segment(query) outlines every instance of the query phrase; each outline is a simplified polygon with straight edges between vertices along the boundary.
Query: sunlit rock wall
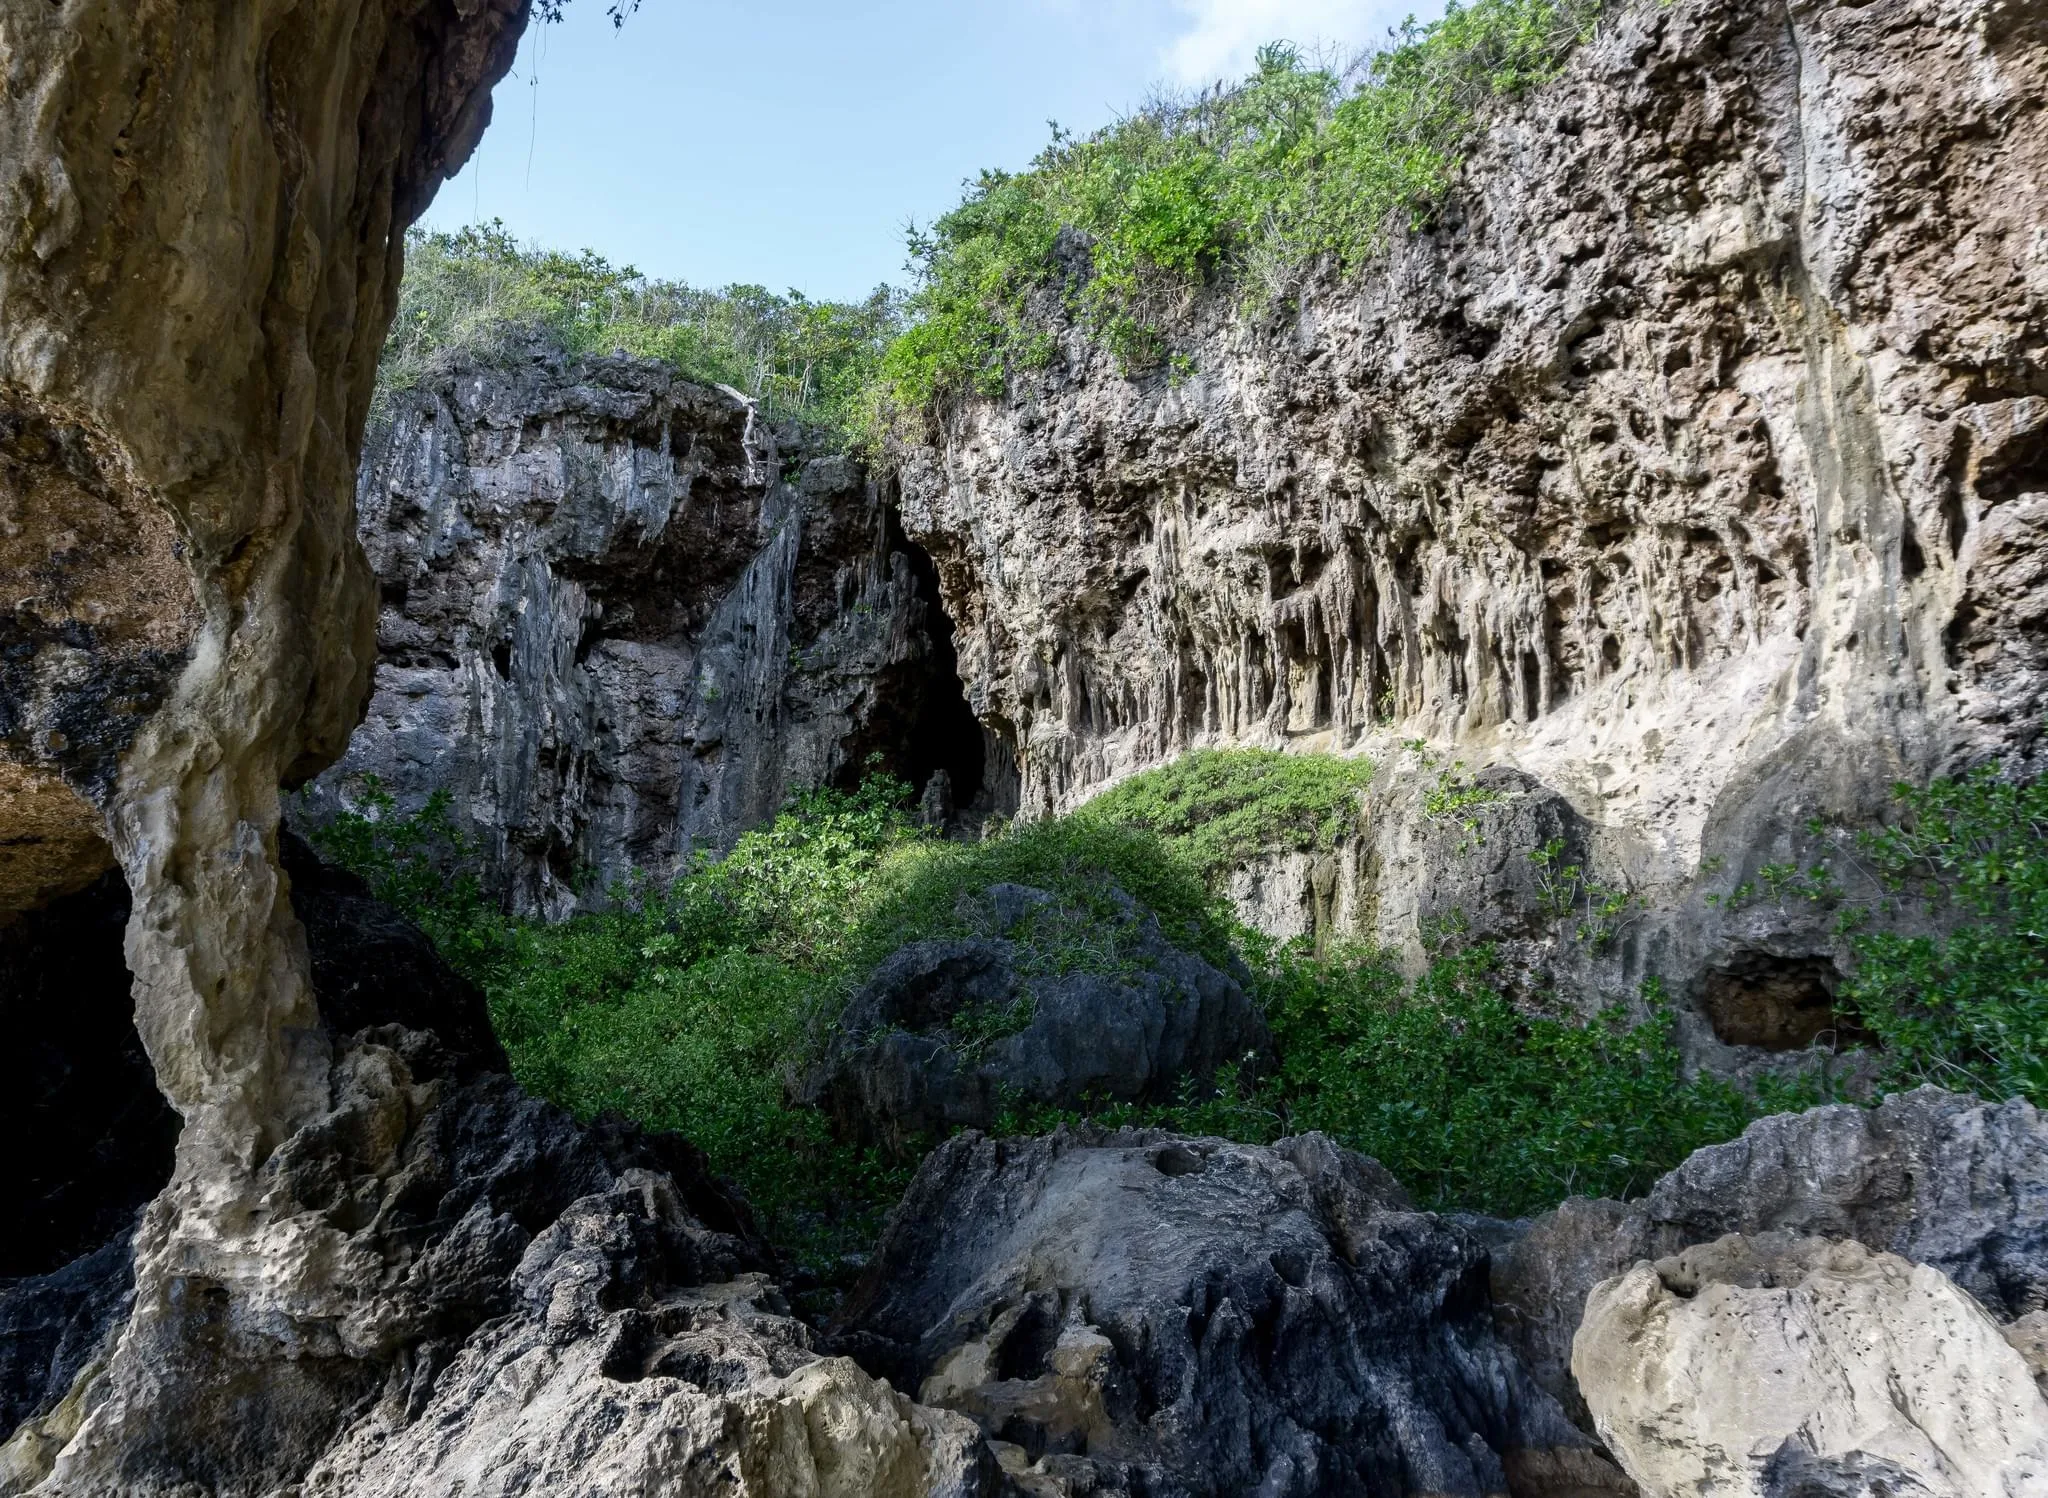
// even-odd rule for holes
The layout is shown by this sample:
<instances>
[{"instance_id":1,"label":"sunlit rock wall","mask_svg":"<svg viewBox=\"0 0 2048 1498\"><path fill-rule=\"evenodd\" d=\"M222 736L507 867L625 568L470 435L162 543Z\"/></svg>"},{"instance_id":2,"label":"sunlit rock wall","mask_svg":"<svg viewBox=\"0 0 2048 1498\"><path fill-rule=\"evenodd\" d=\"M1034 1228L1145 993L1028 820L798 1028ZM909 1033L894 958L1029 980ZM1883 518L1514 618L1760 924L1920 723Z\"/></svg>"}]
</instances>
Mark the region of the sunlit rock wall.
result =
<instances>
[{"instance_id":1,"label":"sunlit rock wall","mask_svg":"<svg viewBox=\"0 0 2048 1498\"><path fill-rule=\"evenodd\" d=\"M1069 332L1051 368L1015 378L1008 399L958 404L905 464L905 526L937 559L973 707L1015 752L1026 810L1048 812L1194 745L1251 744L1369 754L1387 765L1377 804L1413 812L1436 771L1397 746L1424 737L1444 759L1528 771L1583 819L1601 875L1648 901L1598 953L1566 954L1618 993L1652 971L1694 976L1745 953L1792 959L1830 948L1809 912L1708 910L1700 896L1813 852L1807 819L1877 815L1892 782L1993 755L2039 769L2048 657L2048 7L2038 0L1684 0L1621 6L1554 84L1492 119L1431 227L1397 235L1384 263L1351 280L1313 279L1254 315L1215 299L1168 331L1193 372L1124 377L1088 339ZM1411 945L1437 860L1376 845L1353 851L1350 873L1297 869L1246 899L1300 923L1316 898L1363 931Z\"/></svg>"}]
</instances>

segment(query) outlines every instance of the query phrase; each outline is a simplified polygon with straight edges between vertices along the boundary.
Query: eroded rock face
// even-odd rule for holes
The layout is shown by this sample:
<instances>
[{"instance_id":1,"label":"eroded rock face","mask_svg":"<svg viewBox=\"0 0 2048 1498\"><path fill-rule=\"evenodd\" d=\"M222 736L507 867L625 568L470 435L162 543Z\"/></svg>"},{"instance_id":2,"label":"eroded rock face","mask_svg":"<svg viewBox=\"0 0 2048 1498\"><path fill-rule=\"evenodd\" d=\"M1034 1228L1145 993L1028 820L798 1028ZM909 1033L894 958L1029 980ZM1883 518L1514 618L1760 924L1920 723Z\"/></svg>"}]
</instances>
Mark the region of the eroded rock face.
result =
<instances>
[{"instance_id":1,"label":"eroded rock face","mask_svg":"<svg viewBox=\"0 0 2048 1498\"><path fill-rule=\"evenodd\" d=\"M1014 747L1027 811L1053 810L1194 745L1245 743L1369 753L1404 775L1399 741L1425 736L1449 756L1531 773L1588 822L1599 878L1649 899L1652 908L1599 950L1563 939L1563 961L1614 998L1656 971L1678 986L1743 952L1798 959L1828 954L1825 922L1775 905L1707 910L1698 889L1731 889L1772 861L1804 862L1807 818L1881 813L1890 782L1983 754L2034 765L2048 668L2041 631L2048 391L2048 9L2036 0L1685 0L1622 6L1555 84L1491 122L1433 229L1397 238L1385 265L1344 283L1313 282L1248 322L1217 306L1167 330L1194 373L1127 379L1082 335L1065 336L1050 370L1018 375L1006 401L962 403L905 465L905 525L937 559L975 711ZM1349 901L1358 930L1389 938L1382 901L1404 889L1370 845L1349 869L1289 876L1294 905Z\"/></svg>"},{"instance_id":2,"label":"eroded rock face","mask_svg":"<svg viewBox=\"0 0 2048 1498\"><path fill-rule=\"evenodd\" d=\"M353 537L350 497L378 350L395 294L403 230L474 143L527 16L527 0L268 0L204 10L117 0L0 4L0 213L15 229L0 251L0 807L0 916L11 916L117 861L134 898L125 947L135 982L135 1022L162 1090L184 1119L173 1180L135 1238L136 1313L106 1372L106 1390L60 1461L67 1490L144 1492L171 1479L135 1468L193 1402L233 1400L231 1363L212 1336L191 1336L171 1380L150 1352L221 1321L293 1344L333 1319L333 1266L282 1229L260 1175L294 1133L333 1116L338 1088L275 850L279 783L308 776L341 751L366 693L374 651L372 583Z\"/></svg>"},{"instance_id":3,"label":"eroded rock face","mask_svg":"<svg viewBox=\"0 0 2048 1498\"><path fill-rule=\"evenodd\" d=\"M1594 1289L1573 1348L1573 1369L1605 1440L1650 1498L1776 1498L1868 1495L1872 1498L2026 1498L2048 1492L2048 1410L2023 1359L1977 1302L1936 1270L1852 1243L1768 1235L1731 1236L1652 1264L1645 1262Z\"/></svg>"},{"instance_id":4,"label":"eroded rock face","mask_svg":"<svg viewBox=\"0 0 2048 1498\"><path fill-rule=\"evenodd\" d=\"M959 1127L990 1128L1004 1110L1018 1105L1075 1109L1111 1102L1169 1103L1187 1086L1207 1089L1221 1069L1253 1071L1270 1062L1272 1043L1264 1019L1236 977L1165 940L1157 917L1117 890L1118 915L1107 920L1070 910L1050 891L1004 883L987 891L988 936L982 939L916 942L891 955L847 1006L804 1093L853 1137L894 1143ZM1114 958L1111 970L1073 969L1072 944L1082 940Z\"/></svg>"},{"instance_id":5,"label":"eroded rock face","mask_svg":"<svg viewBox=\"0 0 2048 1498\"><path fill-rule=\"evenodd\" d=\"M584 893L636 872L672 877L694 848L718 849L779 810L793 791L859 778L871 761L922 788L942 771L963 808L976 801L984 779L982 733L964 704L929 562L902 540L888 496L853 462L770 424L734 392L681 380L661 364L622 357L571 361L538 348L519 368L457 368L397 397L369 443L358 490L359 527L382 597L375 697L343 760L319 781L308 814L317 819L375 774L405 812L444 789L457 824L476 838L488 874L519 911L563 916Z\"/></svg>"},{"instance_id":6,"label":"eroded rock face","mask_svg":"<svg viewBox=\"0 0 2048 1498\"><path fill-rule=\"evenodd\" d=\"M1627 1486L1495 1339L1486 1309L1485 1252L1471 1237L1412 1207L1383 1169L1312 1134L1263 1148L1139 1131L1003 1141L961 1134L932 1154L895 1215L847 1314L842 1344L926 1403L963 1411L978 1421L1025 1492L1048 1494L1374 1493L1432 1495L1627 1493Z\"/></svg>"}]
</instances>

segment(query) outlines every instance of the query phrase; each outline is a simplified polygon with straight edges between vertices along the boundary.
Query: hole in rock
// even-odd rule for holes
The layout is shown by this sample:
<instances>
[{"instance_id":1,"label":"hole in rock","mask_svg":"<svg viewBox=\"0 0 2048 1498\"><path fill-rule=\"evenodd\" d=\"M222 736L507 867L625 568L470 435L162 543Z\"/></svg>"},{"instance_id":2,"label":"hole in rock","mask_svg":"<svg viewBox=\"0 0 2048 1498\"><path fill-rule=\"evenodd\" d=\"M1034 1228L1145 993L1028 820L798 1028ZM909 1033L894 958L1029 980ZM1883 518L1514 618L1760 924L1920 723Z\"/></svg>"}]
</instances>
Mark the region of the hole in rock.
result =
<instances>
[{"instance_id":1,"label":"hole in rock","mask_svg":"<svg viewBox=\"0 0 2048 1498\"><path fill-rule=\"evenodd\" d=\"M1152 1156L1152 1165L1163 1175L1170 1177L1181 1177L1202 1173L1206 1167L1206 1161L1201 1154L1185 1145L1174 1143L1160 1147Z\"/></svg>"},{"instance_id":2,"label":"hole in rock","mask_svg":"<svg viewBox=\"0 0 2048 1498\"><path fill-rule=\"evenodd\" d=\"M996 1373L999 1379L1030 1379L1040 1376L1050 1367L1052 1354L1060 1336L1061 1322L1057 1305L1048 1297L1033 1297L998 1348Z\"/></svg>"},{"instance_id":3,"label":"hole in rock","mask_svg":"<svg viewBox=\"0 0 2048 1498\"><path fill-rule=\"evenodd\" d=\"M944 608L937 566L930 556L906 537L893 514L889 522L889 545L907 561L922 606L929 648L921 658L876 680L876 691L896 699L889 709L869 713L866 735L852 743L839 779L849 789L869 772L871 758L879 755L879 766L923 793L938 772L944 771L952 808L966 810L1001 800L1001 789L989 773L986 735L967 700L954 641L954 624Z\"/></svg>"},{"instance_id":4,"label":"hole in rock","mask_svg":"<svg viewBox=\"0 0 2048 1498\"><path fill-rule=\"evenodd\" d=\"M130 898L118 872L109 872L90 888L23 917L0 933L0 1020L9 1042L0 1055L0 1123L15 1146L9 1155L13 1229L0 1237L0 1278L46 1274L102 1246L132 1226L138 1211L169 1180L180 1120L161 1094L133 1022L131 981L122 950Z\"/></svg>"},{"instance_id":5,"label":"hole in rock","mask_svg":"<svg viewBox=\"0 0 2048 1498\"><path fill-rule=\"evenodd\" d=\"M1749 951L1706 973L1700 989L1701 1009L1721 1042L1781 1052L1802 1049L1827 1036L1842 1044L1863 1036L1853 1017L1838 1010L1835 1002L1842 975L1831 960L1818 957L1783 957Z\"/></svg>"}]
</instances>

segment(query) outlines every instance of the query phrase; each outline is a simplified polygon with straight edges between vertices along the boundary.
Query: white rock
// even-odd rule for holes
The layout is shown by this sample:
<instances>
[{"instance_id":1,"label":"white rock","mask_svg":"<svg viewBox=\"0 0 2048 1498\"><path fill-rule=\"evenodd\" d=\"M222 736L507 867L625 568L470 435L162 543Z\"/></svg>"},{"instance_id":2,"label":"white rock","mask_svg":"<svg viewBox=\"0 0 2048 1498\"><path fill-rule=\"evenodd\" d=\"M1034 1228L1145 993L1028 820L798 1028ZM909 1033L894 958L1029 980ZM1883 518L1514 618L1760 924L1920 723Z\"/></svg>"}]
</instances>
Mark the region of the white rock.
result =
<instances>
[{"instance_id":1,"label":"white rock","mask_svg":"<svg viewBox=\"0 0 2048 1498\"><path fill-rule=\"evenodd\" d=\"M2024 1361L1981 1307L1939 1271L1849 1242L1737 1235L1656 1263L1644 1262L1594 1289L1573 1347L1572 1368L1607 1445L1651 1498L1780 1498L1788 1467L1799 1466L1808 1484L1816 1473L1885 1472L1897 1494L1925 1492L1938 1498L2031 1498L2048 1493L2048 1409ZM1844 1492L1884 1491L1858 1484Z\"/></svg>"}]
</instances>

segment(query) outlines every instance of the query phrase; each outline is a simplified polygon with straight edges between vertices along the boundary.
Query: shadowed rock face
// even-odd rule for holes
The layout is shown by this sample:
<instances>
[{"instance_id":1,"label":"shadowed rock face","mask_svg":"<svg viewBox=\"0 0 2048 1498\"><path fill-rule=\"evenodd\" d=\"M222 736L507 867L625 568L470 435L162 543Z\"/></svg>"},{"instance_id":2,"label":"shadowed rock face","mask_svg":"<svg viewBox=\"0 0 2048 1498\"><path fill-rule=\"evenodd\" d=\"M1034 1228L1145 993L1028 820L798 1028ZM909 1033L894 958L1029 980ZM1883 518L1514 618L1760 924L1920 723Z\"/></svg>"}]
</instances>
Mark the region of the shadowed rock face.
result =
<instances>
[{"instance_id":1,"label":"shadowed rock face","mask_svg":"<svg viewBox=\"0 0 2048 1498\"><path fill-rule=\"evenodd\" d=\"M920 788L943 769L963 810L976 801L983 779L982 732L965 705L928 561L901 538L887 494L854 463L769 422L735 393L681 379L659 363L623 358L568 360L539 348L519 367L453 370L399 396L370 441L357 491L361 536L382 594L375 696L345 758L317 782L307 815L324 816L373 774L408 812L442 789L458 824L475 833L488 876L521 912L566 915L584 888L600 891L637 870L662 879L680 871L693 848L723 848L802 789L857 780L871 759Z\"/></svg>"},{"instance_id":2,"label":"shadowed rock face","mask_svg":"<svg viewBox=\"0 0 2048 1498\"><path fill-rule=\"evenodd\" d=\"M1194 373L1126 379L1078 332L1062 337L1052 368L1017 375L1006 400L962 402L906 460L905 527L937 560L972 704L1015 753L1026 811L1052 810L1193 745L1243 743L1368 752L1405 777L1397 743L1421 735L1477 769L1499 762L1533 774L1586 818L1600 876L1652 901L1584 975L1618 998L1652 971L1686 982L1741 943L1793 957L1827 955L1822 925L1771 909L1705 910L1692 879L1704 862L1732 889L1772 861L1803 862L1806 819L1881 812L1890 782L1991 753L2038 765L2048 677L2043 556L2048 493L2048 7L2035 0L1681 0L1621 6L1554 84L1491 121L1432 228L1397 238L1385 264L1347 282L1312 281L1248 322L1215 305L1166 330ZM1285 904L1341 907L1340 922L1386 941L1413 942L1415 923L1376 831L1343 869L1289 873Z\"/></svg>"},{"instance_id":3,"label":"shadowed rock face","mask_svg":"<svg viewBox=\"0 0 2048 1498\"><path fill-rule=\"evenodd\" d=\"M926 1159L845 1314L842 1344L925 1402L972 1415L1027 1493L1148 1495L1386 1493L1472 1498L1504 1491L1569 1498L1628 1494L1628 1486L1496 1339L1486 1308L1486 1252L1440 1218L1417 1212L1381 1167L1312 1134L1263 1148L1128 1129L1005 1141L960 1134Z\"/></svg>"}]
</instances>

